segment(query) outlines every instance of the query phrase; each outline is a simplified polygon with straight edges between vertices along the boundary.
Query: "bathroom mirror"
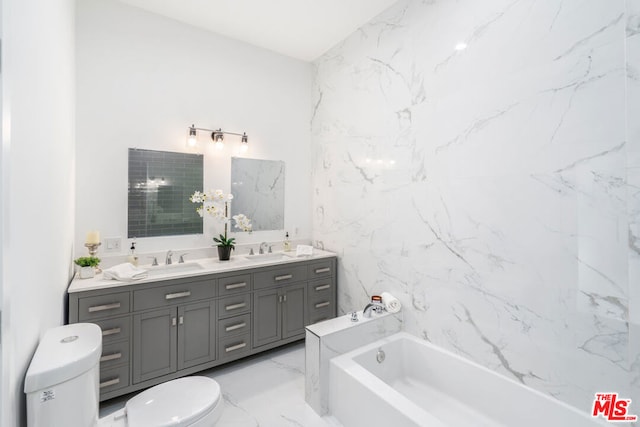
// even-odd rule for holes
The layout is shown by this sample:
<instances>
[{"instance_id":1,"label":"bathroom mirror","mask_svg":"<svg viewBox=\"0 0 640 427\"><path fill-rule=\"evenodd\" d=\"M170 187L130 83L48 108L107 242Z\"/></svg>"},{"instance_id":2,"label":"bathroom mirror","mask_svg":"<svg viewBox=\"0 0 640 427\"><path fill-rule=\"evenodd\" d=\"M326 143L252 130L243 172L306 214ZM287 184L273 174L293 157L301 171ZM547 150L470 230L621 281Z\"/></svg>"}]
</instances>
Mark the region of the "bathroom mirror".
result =
<instances>
[{"instance_id":1,"label":"bathroom mirror","mask_svg":"<svg viewBox=\"0 0 640 427\"><path fill-rule=\"evenodd\" d=\"M231 207L232 215L243 213L252 220L253 231L272 230L284 230L284 185L285 165L283 161L262 160L231 157L231 191L234 197ZM233 231L238 231L234 227Z\"/></svg>"},{"instance_id":2,"label":"bathroom mirror","mask_svg":"<svg viewBox=\"0 0 640 427\"><path fill-rule=\"evenodd\" d=\"M203 155L147 150L131 148L129 152L128 167L128 238L198 234L203 234L203 222L195 210L195 206L189 201L189 197L195 190L202 190L203 182Z\"/></svg>"}]
</instances>

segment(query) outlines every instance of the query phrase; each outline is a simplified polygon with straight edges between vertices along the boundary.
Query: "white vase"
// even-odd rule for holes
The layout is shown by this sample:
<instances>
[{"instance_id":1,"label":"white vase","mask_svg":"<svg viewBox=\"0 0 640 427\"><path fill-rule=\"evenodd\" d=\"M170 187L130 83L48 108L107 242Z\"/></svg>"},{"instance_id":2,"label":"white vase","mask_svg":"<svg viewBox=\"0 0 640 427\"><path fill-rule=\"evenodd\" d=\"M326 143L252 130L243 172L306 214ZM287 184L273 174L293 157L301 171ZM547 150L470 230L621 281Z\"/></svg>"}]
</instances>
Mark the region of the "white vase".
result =
<instances>
[{"instance_id":1,"label":"white vase","mask_svg":"<svg viewBox=\"0 0 640 427\"><path fill-rule=\"evenodd\" d=\"M78 272L80 279L84 279L93 278L95 275L95 268L93 267L87 266L89 267L80 267L78 268Z\"/></svg>"}]
</instances>

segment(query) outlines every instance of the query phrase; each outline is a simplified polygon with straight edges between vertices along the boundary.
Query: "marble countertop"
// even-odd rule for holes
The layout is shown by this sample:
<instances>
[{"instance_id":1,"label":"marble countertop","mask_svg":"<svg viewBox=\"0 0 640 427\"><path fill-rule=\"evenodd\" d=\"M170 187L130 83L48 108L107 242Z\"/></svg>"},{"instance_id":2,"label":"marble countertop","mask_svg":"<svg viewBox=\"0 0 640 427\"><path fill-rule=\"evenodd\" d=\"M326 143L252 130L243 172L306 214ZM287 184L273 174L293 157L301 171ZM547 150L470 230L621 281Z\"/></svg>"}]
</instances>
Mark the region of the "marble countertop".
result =
<instances>
[{"instance_id":1,"label":"marble countertop","mask_svg":"<svg viewBox=\"0 0 640 427\"><path fill-rule=\"evenodd\" d=\"M168 266L164 265L155 266L147 265L142 265L138 267L146 270L150 273L146 278L132 281L121 281L104 278L102 273L97 274L93 279L79 279L76 274L67 291L71 293L135 285L187 277L197 277L215 273L219 273L240 271L256 267L275 266L312 260L335 257L335 253L314 248L311 256L296 256L294 252L276 252L269 254L250 256L246 255L233 255L229 261L220 261L216 258L204 258L182 263L176 263Z\"/></svg>"}]
</instances>

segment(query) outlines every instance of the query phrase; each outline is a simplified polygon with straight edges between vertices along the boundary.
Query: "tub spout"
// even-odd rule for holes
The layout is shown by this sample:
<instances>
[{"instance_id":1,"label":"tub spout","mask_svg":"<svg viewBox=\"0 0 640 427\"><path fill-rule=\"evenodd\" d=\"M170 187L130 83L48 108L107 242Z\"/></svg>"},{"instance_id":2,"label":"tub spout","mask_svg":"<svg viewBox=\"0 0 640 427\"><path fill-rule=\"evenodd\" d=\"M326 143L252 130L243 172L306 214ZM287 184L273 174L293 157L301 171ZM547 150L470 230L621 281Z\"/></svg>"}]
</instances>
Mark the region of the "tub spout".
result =
<instances>
[{"instance_id":1,"label":"tub spout","mask_svg":"<svg viewBox=\"0 0 640 427\"><path fill-rule=\"evenodd\" d=\"M363 311L363 317L370 318L372 314L370 313L374 311L378 314L382 313L385 309L383 305L377 302L373 302L366 305Z\"/></svg>"}]
</instances>

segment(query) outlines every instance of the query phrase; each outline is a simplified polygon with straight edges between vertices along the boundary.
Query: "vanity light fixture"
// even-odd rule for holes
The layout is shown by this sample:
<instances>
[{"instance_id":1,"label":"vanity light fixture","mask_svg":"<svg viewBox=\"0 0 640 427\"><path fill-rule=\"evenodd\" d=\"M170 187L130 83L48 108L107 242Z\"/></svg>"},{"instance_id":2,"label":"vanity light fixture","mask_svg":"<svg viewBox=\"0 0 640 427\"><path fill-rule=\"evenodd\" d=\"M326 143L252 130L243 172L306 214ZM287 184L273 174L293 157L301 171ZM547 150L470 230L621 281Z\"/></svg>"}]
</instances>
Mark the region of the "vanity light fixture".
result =
<instances>
[{"instance_id":1,"label":"vanity light fixture","mask_svg":"<svg viewBox=\"0 0 640 427\"><path fill-rule=\"evenodd\" d=\"M241 140L241 150L242 152L246 152L248 149L248 136L246 135L246 131L245 133L243 133Z\"/></svg>"},{"instance_id":2,"label":"vanity light fixture","mask_svg":"<svg viewBox=\"0 0 640 427\"><path fill-rule=\"evenodd\" d=\"M187 140L188 146L193 147L197 144L197 141L196 134L197 136L196 129L193 124L189 129L189 136Z\"/></svg>"},{"instance_id":3,"label":"vanity light fixture","mask_svg":"<svg viewBox=\"0 0 640 427\"><path fill-rule=\"evenodd\" d=\"M192 124L189 128L189 135L187 141L188 147L194 147L197 142L197 131L211 132L211 138L215 145L217 149L224 149L224 138L225 134L230 135L241 136L241 150L244 152L248 150L248 137L245 131L242 134L238 133L224 131L220 128L216 130L194 127L196 126Z\"/></svg>"}]
</instances>

